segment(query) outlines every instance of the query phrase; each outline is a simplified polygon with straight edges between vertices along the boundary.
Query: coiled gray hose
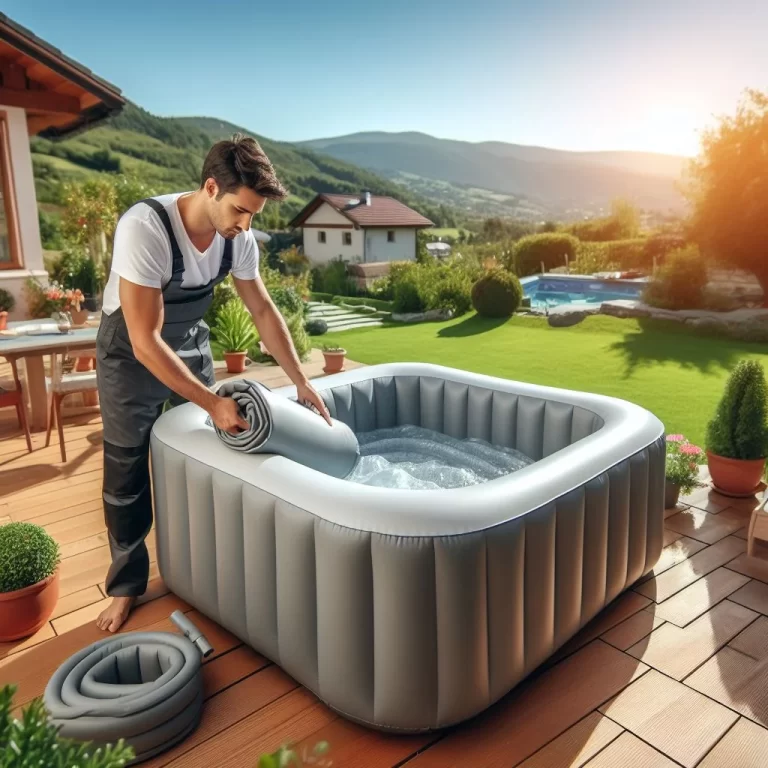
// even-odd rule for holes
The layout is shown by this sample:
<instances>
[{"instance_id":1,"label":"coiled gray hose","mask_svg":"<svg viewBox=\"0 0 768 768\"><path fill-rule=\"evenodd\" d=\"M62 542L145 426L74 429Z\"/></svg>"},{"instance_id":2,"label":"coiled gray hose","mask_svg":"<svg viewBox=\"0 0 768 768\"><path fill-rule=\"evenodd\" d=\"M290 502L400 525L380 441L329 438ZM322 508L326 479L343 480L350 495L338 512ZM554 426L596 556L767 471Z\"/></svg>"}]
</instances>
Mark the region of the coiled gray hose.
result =
<instances>
[{"instance_id":1,"label":"coiled gray hose","mask_svg":"<svg viewBox=\"0 0 768 768\"><path fill-rule=\"evenodd\" d=\"M170 748L184 739L198 726L201 717L204 697L201 669L202 659L214 650L183 612L175 611L170 617L185 635L166 632L139 632L120 634L95 642L67 659L55 672L46 686L43 698L52 724L59 727L61 736L94 743L94 748L116 743L121 738L134 749L135 757L131 764L144 761Z\"/></svg>"}]
</instances>

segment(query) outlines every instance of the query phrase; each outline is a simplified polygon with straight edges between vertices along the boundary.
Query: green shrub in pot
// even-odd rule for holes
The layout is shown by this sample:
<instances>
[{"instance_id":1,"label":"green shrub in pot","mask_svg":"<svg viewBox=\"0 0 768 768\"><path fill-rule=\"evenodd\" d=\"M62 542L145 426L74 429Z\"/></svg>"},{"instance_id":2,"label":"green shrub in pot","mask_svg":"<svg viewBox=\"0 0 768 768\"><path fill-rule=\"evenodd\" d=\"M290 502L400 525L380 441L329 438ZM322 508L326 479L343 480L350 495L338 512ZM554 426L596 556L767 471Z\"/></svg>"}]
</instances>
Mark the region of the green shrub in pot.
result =
<instances>
[{"instance_id":1,"label":"green shrub in pot","mask_svg":"<svg viewBox=\"0 0 768 768\"><path fill-rule=\"evenodd\" d=\"M708 464L714 485L720 491L728 495L747 496L754 494L762 476L768 451L768 390L762 365L754 360L741 360L729 376L725 389L714 415L708 425L706 444Z\"/></svg>"}]
</instances>

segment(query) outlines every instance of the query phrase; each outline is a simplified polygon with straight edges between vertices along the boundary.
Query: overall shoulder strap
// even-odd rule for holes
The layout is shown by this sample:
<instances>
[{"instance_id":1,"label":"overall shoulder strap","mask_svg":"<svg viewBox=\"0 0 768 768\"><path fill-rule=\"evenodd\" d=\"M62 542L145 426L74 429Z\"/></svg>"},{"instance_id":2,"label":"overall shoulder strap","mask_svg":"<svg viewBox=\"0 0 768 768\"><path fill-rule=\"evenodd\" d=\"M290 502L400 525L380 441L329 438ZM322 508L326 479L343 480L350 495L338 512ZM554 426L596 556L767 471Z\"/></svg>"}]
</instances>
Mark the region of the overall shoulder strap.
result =
<instances>
[{"instance_id":1,"label":"overall shoulder strap","mask_svg":"<svg viewBox=\"0 0 768 768\"><path fill-rule=\"evenodd\" d=\"M232 257L233 245L232 240L225 239L224 248L222 259L219 272L220 276L228 274L232 268L233 259Z\"/></svg>"},{"instance_id":2,"label":"overall shoulder strap","mask_svg":"<svg viewBox=\"0 0 768 768\"><path fill-rule=\"evenodd\" d=\"M173 230L171 222L165 207L154 198L147 198L139 202L146 204L156 212L160 219L167 233L170 242L172 257L172 274L183 272L184 266L183 257Z\"/></svg>"}]
</instances>

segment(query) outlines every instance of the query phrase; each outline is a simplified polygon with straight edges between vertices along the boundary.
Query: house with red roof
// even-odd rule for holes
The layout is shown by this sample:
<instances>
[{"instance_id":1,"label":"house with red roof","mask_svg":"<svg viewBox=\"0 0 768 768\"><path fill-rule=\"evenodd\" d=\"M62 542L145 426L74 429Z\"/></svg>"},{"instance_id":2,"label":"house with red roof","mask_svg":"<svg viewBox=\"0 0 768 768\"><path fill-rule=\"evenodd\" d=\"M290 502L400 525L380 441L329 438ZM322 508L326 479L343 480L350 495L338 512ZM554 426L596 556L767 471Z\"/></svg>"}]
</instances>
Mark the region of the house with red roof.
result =
<instances>
[{"instance_id":1,"label":"house with red roof","mask_svg":"<svg viewBox=\"0 0 768 768\"><path fill-rule=\"evenodd\" d=\"M393 197L372 195L369 191L358 196L342 194L318 194L290 223L291 228L303 228L303 251L312 264L322 264L337 259L353 263L376 263L398 261L413 261L416 257L416 234L418 230L433 227L433 222Z\"/></svg>"}]
</instances>

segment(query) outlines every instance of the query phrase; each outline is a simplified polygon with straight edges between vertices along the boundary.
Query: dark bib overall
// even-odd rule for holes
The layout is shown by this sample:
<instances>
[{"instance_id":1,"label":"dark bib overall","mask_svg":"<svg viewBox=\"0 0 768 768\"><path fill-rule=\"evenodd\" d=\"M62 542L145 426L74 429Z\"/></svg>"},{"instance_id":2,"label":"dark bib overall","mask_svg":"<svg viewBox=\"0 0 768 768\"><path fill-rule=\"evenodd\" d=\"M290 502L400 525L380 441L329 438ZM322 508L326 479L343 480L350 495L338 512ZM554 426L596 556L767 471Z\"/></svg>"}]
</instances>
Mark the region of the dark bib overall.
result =
<instances>
[{"instance_id":1,"label":"dark bib overall","mask_svg":"<svg viewBox=\"0 0 768 768\"><path fill-rule=\"evenodd\" d=\"M134 354L122 310L118 309L110 315L103 316L97 336L98 387L103 423L104 458L103 502L112 560L105 584L106 593L111 596L139 596L146 590L149 568L149 559L145 539L152 526L152 500L149 470L149 440L152 427L167 401L176 406L183 401L137 360ZM219 273L207 285L190 288L182 287L184 267L183 257L166 210L157 200L147 198L136 205L147 204L159 215L168 235L172 260L171 278L162 291L164 306L164 320L161 337L201 382L210 388L215 382L208 326L202 319L212 300L214 286L226 278L232 267L232 242L226 239Z\"/></svg>"}]
</instances>

